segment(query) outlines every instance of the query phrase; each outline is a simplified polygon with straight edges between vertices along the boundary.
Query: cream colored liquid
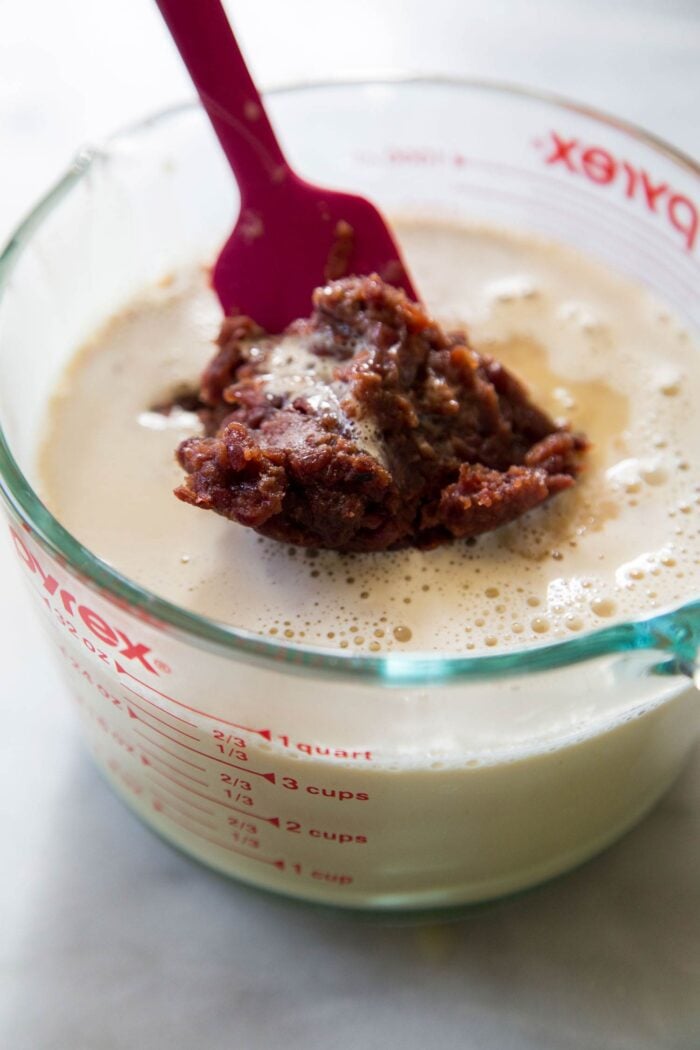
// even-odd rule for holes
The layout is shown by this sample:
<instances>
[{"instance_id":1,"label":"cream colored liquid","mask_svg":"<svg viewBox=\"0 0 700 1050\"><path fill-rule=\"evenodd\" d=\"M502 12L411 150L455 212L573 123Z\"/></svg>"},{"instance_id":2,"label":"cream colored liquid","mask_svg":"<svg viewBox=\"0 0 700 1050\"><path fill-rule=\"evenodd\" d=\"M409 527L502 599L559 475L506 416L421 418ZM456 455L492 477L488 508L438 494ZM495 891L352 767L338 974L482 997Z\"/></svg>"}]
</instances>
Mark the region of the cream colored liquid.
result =
<instances>
[{"instance_id":1,"label":"cream colored liquid","mask_svg":"<svg viewBox=\"0 0 700 1050\"><path fill-rule=\"evenodd\" d=\"M587 433L593 444L586 473L575 489L471 546L459 542L432 552L405 551L351 557L286 548L211 514L181 504L171 494L181 475L172 455L176 444L197 426L187 413L166 418L147 410L183 382L194 382L210 355L219 320L218 307L201 271L181 275L148 292L105 325L73 361L52 404L40 465L46 501L62 523L93 551L140 584L198 613L284 641L360 651L407 649L471 652L510 649L554 640L678 603L700 590L698 530L700 419L694 409L694 394L700 387L700 353L677 323L649 294L563 247L494 230L406 222L397 229L419 287L435 315L449 326L467 325L474 345L498 357L526 381L537 402Z\"/></svg>"},{"instance_id":2,"label":"cream colored liquid","mask_svg":"<svg viewBox=\"0 0 700 1050\"><path fill-rule=\"evenodd\" d=\"M46 500L59 517L89 548L150 589L198 612L278 638L352 650L416 648L490 652L566 637L623 617L643 615L698 592L698 427L692 396L699 388L699 356L675 321L649 295L560 247L493 231L404 223L399 232L420 288L438 316L450 323L467 322L475 345L493 352L525 378L545 406L587 431L595 446L585 480L549 506L471 546L346 558L327 552L315 557L265 541L225 520L181 504L170 494L180 477L172 449L194 426L187 416L164 418L147 410L182 382L195 380L211 353L219 311L201 273L185 274L149 291L105 326L73 360L51 407L41 463ZM147 639L171 670L138 682L113 673L112 650L87 662L77 609L101 599L74 580L77 637L65 631L65 608L59 605L57 626L92 749L119 791L160 833L219 870L284 893L353 906L440 905L481 899L527 886L586 858L633 824L668 785L691 745L697 726L697 695L683 691L683 678L642 673L662 654L631 654L534 675L426 689L390 688L232 662L158 631ZM109 622L120 614L106 601L96 606ZM136 619L121 626L140 638L146 627ZM231 724L266 727L269 739ZM44 608L43 575L32 574Z\"/></svg>"}]
</instances>

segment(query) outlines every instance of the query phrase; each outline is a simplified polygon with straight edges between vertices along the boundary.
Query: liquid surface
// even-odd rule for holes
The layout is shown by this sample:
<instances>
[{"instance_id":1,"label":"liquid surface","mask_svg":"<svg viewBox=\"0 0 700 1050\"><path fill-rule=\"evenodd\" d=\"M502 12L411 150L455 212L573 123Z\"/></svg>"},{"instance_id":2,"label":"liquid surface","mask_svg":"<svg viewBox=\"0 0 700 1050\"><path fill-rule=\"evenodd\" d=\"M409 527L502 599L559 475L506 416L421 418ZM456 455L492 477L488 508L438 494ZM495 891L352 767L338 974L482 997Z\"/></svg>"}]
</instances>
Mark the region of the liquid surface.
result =
<instances>
[{"instance_id":1,"label":"liquid surface","mask_svg":"<svg viewBox=\"0 0 700 1050\"><path fill-rule=\"evenodd\" d=\"M220 319L218 306L200 270L177 276L148 291L105 325L69 366L51 404L40 464L44 499L60 521L90 549L139 584L197 613L284 641L357 651L427 650L465 653L503 651L560 639L617 621L642 616L695 596L700 589L700 545L698 535L700 421L694 409L694 394L700 387L700 353L674 318L648 293L561 246L496 230L407 222L396 226L409 263L431 311L449 327L467 326L474 346L495 356L524 379L538 404L586 432L593 444L586 473L576 487L518 521L469 545L461 542L430 552L408 551L351 556L286 548L218 517L183 505L171 493L182 477L172 452L181 439L197 431L196 418L185 412L166 417L148 410L183 384L193 384L210 356Z\"/></svg>"}]
</instances>

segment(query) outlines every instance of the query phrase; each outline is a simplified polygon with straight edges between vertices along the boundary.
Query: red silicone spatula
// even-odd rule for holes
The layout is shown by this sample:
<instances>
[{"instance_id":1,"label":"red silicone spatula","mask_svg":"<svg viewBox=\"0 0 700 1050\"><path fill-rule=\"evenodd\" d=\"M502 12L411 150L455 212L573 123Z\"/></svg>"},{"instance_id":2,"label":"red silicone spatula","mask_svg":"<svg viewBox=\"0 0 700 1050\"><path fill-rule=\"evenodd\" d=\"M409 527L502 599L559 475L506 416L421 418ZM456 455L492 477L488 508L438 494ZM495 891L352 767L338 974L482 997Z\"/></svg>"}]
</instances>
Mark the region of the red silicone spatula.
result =
<instances>
[{"instance_id":1,"label":"red silicone spatula","mask_svg":"<svg viewBox=\"0 0 700 1050\"><path fill-rule=\"evenodd\" d=\"M226 314L235 309L249 315L270 332L279 332L292 320L309 314L311 291L326 280L330 256L341 230L348 224L353 234L345 243L349 252L345 269L348 274L379 273L385 280L404 289L414 300L417 296L391 232L378 210L364 198L315 186L303 180L288 166L219 0L156 0L199 94L237 180L242 204L238 220L214 267L213 284Z\"/></svg>"}]
</instances>

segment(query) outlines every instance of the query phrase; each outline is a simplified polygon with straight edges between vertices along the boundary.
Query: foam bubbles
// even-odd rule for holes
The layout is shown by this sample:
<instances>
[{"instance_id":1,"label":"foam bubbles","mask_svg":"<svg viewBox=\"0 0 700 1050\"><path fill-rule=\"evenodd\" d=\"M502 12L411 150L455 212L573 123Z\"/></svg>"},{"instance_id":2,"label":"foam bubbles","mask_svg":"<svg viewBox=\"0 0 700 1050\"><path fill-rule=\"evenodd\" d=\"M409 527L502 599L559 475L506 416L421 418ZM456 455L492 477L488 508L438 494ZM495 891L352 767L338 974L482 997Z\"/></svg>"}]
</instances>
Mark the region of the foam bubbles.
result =
<instances>
[{"instance_id":1,"label":"foam bubbles","mask_svg":"<svg viewBox=\"0 0 700 1050\"><path fill-rule=\"evenodd\" d=\"M194 426L194 419L143 412L169 386L195 375L209 356L219 308L201 275L178 278L163 295L142 299L110 323L67 372L53 414L42 470L48 502L68 528L125 574L187 608L288 644L304 644L355 653L419 650L474 654L541 645L648 612L699 591L700 427L692 393L700 387L700 354L663 307L650 307L648 294L559 248L495 231L451 233L452 257L435 257L434 239L404 223L398 230L422 289L437 316L470 320L470 337L477 348L493 354L528 382L539 404L588 433L593 443L585 473L574 488L497 532L429 552L403 551L355 556L285 547L174 501L171 492L179 477L171 456L181 428ZM96 403L92 442L83 440L95 388L116 389L107 417ZM130 492L128 525L133 524L132 506L150 508L140 525L143 542L113 524L125 519L125 490ZM278 365L305 389L314 383L293 354ZM125 474L117 486L100 468L119 446ZM69 462L76 477L94 479L89 501L65 473ZM139 376L140 386L112 383L118 371Z\"/></svg>"}]
</instances>

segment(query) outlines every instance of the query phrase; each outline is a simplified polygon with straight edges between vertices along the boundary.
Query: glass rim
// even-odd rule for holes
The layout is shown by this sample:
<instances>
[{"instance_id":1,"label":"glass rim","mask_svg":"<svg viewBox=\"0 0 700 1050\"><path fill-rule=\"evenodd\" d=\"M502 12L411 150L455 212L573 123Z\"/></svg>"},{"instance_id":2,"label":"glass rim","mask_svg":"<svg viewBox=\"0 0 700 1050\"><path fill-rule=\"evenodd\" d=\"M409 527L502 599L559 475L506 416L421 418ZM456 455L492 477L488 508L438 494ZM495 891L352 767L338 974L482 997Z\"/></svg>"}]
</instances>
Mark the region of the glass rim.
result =
<instances>
[{"instance_id":1,"label":"glass rim","mask_svg":"<svg viewBox=\"0 0 700 1050\"><path fill-rule=\"evenodd\" d=\"M696 635L700 630L700 597L647 616L592 630L578 637L501 653L466 656L457 653L401 652L367 655L285 643L194 613L157 595L116 570L83 545L51 514L15 461L0 422L0 491L12 510L30 526L32 534L49 553L75 570L92 588L181 637L230 658L249 659L280 671L316 672L337 678L369 680L381 685L424 685L492 678L549 670L618 652L658 648L668 649L692 663L696 657ZM700 165L686 154L632 123L553 93L496 80L411 73L284 83L265 90L266 96L351 88L416 86L482 90L543 102L608 125L658 151L700 178ZM121 128L95 145L85 146L77 152L71 164L17 226L0 254L0 302L15 264L46 218L88 173L95 162L109 156L110 147L126 137L134 137L183 114L200 108L195 98L163 109Z\"/></svg>"}]
</instances>

